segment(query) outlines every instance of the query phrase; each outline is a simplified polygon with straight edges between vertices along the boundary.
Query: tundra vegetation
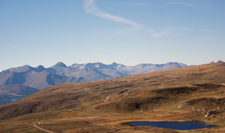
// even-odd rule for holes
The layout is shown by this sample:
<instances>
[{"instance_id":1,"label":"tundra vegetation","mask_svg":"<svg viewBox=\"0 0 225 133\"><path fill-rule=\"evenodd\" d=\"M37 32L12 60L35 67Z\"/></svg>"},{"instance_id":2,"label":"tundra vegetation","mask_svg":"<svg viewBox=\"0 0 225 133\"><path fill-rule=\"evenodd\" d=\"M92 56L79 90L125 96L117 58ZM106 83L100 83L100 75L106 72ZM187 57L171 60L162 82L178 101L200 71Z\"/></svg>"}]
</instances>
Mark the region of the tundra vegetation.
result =
<instances>
[{"instance_id":1,"label":"tundra vegetation","mask_svg":"<svg viewBox=\"0 0 225 133\"><path fill-rule=\"evenodd\" d=\"M32 126L37 123L41 123L38 127L57 133L92 132L116 132L120 133L131 132L137 133L152 132L164 132L168 133L181 132L197 132L201 133L206 132L225 132L225 99L224 95L225 87L225 63L221 62L219 63L212 63L203 65L187 67L173 70L162 71L136 75L119 78L83 83L71 83L56 85L37 92L29 96L12 103L0 106L0 132L30 132L35 133L46 132ZM137 127L121 124L125 122L132 122L135 121L197 121L204 122L209 125L219 126L216 128L181 131L177 130L153 127Z\"/></svg>"}]
</instances>

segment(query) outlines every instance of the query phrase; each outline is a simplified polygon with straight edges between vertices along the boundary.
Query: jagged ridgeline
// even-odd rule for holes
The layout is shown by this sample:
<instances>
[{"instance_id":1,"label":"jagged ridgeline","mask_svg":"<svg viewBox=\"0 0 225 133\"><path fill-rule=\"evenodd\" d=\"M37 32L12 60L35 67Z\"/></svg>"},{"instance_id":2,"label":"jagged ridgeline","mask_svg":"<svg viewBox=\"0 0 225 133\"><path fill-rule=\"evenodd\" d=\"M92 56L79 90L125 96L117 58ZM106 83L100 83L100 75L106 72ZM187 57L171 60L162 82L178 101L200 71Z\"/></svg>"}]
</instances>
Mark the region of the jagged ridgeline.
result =
<instances>
[{"instance_id":1,"label":"jagged ridgeline","mask_svg":"<svg viewBox=\"0 0 225 133\"><path fill-rule=\"evenodd\" d=\"M23 66L15 68L11 68L0 73L0 89L3 90L6 88L12 88L14 91L17 87L18 90L22 89L29 89L31 91L22 95L15 92L13 94L8 91L0 92L0 104L10 103L28 95L32 94L31 92L36 92L36 90L41 90L50 86L59 84L68 83L80 83L100 80L109 79L144 73L156 71L175 69L185 67L187 67L187 65L181 63L173 62L165 64L142 64L135 66L126 66L121 64L113 63L108 65L101 63L74 64L70 66L66 66L63 62L59 62L51 67L46 68L41 65L36 67L32 67L28 65ZM21 85L22 86L18 86L18 84Z\"/></svg>"}]
</instances>

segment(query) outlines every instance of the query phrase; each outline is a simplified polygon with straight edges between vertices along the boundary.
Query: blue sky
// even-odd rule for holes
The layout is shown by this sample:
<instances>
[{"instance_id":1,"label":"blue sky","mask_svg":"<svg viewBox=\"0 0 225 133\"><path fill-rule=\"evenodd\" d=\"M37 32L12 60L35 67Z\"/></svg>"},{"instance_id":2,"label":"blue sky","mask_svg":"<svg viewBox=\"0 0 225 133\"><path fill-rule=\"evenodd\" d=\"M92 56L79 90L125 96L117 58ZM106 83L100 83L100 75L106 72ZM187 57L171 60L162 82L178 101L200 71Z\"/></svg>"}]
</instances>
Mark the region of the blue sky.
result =
<instances>
[{"instance_id":1,"label":"blue sky","mask_svg":"<svg viewBox=\"0 0 225 133\"><path fill-rule=\"evenodd\" d=\"M205 64L214 61L221 60L225 61L225 0L0 0L0 71L10 68L28 64L34 67L38 65L43 65L48 68L60 61L64 62L68 66L74 63L100 62L107 64L114 62L120 63L131 66L143 63L151 63L158 64L170 62L182 62L191 65Z\"/></svg>"}]
</instances>

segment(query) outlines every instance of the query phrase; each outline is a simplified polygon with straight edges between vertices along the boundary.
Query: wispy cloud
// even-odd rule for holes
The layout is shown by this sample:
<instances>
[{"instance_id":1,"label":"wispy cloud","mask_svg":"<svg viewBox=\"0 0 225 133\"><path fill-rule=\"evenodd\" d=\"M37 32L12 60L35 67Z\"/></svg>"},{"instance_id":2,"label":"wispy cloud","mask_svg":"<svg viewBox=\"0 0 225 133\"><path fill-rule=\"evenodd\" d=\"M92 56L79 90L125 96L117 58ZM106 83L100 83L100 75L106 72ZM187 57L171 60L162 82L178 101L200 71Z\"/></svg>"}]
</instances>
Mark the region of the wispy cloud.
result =
<instances>
[{"instance_id":1,"label":"wispy cloud","mask_svg":"<svg viewBox=\"0 0 225 133\"><path fill-rule=\"evenodd\" d=\"M194 30L192 28L182 27L166 27L165 29L164 27L164 31L166 34L175 35L182 35L182 32L188 32Z\"/></svg>"},{"instance_id":2,"label":"wispy cloud","mask_svg":"<svg viewBox=\"0 0 225 133\"><path fill-rule=\"evenodd\" d=\"M182 31L188 31L193 30L191 28L183 27L168 27L164 29L168 30L167 31L171 30Z\"/></svg>"},{"instance_id":3,"label":"wispy cloud","mask_svg":"<svg viewBox=\"0 0 225 133\"><path fill-rule=\"evenodd\" d=\"M191 4L187 3L184 3L174 2L172 3L168 3L166 4L178 5L182 5L194 7L199 7L196 5Z\"/></svg>"},{"instance_id":4,"label":"wispy cloud","mask_svg":"<svg viewBox=\"0 0 225 133\"><path fill-rule=\"evenodd\" d=\"M122 3L125 4L130 5L143 6L156 6L154 4L146 3Z\"/></svg>"},{"instance_id":5,"label":"wispy cloud","mask_svg":"<svg viewBox=\"0 0 225 133\"><path fill-rule=\"evenodd\" d=\"M94 0L85 0L84 3L84 8L86 12L102 18L110 20L116 22L127 24L131 25L137 28L141 28L145 26L138 23L132 21L124 18L122 17L115 16L102 11L97 8L94 2Z\"/></svg>"},{"instance_id":6,"label":"wispy cloud","mask_svg":"<svg viewBox=\"0 0 225 133\"><path fill-rule=\"evenodd\" d=\"M163 31L157 32L152 28L146 26L125 18L113 15L112 15L101 10L97 8L95 4L95 0L84 0L84 8L85 12L86 12L90 14L103 18L114 22L122 23L133 26L130 28L125 28L118 31L115 35L129 35L134 33L136 34L140 34L147 37L160 37L175 31L186 30L188 29L183 27L179 28L180 27L168 28L161 30ZM143 3L128 3L126 4L141 5L149 5L151 4Z\"/></svg>"},{"instance_id":7,"label":"wispy cloud","mask_svg":"<svg viewBox=\"0 0 225 133\"><path fill-rule=\"evenodd\" d=\"M5 45L5 46L16 49L21 49L19 47L12 45Z\"/></svg>"},{"instance_id":8,"label":"wispy cloud","mask_svg":"<svg viewBox=\"0 0 225 133\"><path fill-rule=\"evenodd\" d=\"M120 35L123 34L128 33L128 34L136 32L140 32L148 34L150 36L155 37L159 37L163 35L158 33L157 33L151 28L146 26L125 18L109 14L98 9L95 4L94 2L96 2L93 0L84 0L84 10L88 13L105 19L116 22L127 24L133 26L130 28L123 29L116 33L116 35Z\"/></svg>"},{"instance_id":9,"label":"wispy cloud","mask_svg":"<svg viewBox=\"0 0 225 133\"><path fill-rule=\"evenodd\" d=\"M152 37L161 37L167 35L173 35L177 36L178 35L183 35L181 34L184 30L186 32L194 30L193 29L185 27L166 27L162 28L159 32L155 32L149 36Z\"/></svg>"},{"instance_id":10,"label":"wispy cloud","mask_svg":"<svg viewBox=\"0 0 225 133\"><path fill-rule=\"evenodd\" d=\"M210 29L205 28L201 29L200 30L200 31L205 32L216 32L218 30L214 29Z\"/></svg>"}]
</instances>

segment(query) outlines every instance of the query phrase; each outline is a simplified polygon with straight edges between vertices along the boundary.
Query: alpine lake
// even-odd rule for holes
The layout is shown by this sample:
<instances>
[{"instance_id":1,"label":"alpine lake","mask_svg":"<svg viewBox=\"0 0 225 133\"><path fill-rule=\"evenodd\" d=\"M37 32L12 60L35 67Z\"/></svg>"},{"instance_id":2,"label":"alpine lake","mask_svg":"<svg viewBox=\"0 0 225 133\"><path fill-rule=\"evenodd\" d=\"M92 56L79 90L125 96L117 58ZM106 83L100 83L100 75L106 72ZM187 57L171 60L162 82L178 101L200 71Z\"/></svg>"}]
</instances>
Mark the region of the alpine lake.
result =
<instances>
[{"instance_id":1,"label":"alpine lake","mask_svg":"<svg viewBox=\"0 0 225 133\"><path fill-rule=\"evenodd\" d=\"M197 129L210 128L214 128L217 126L213 126L205 125L205 123L201 122L192 121L180 122L150 122L145 121L141 122L134 122L122 123L126 125L137 126L150 126L164 128L179 130L192 130Z\"/></svg>"}]
</instances>

